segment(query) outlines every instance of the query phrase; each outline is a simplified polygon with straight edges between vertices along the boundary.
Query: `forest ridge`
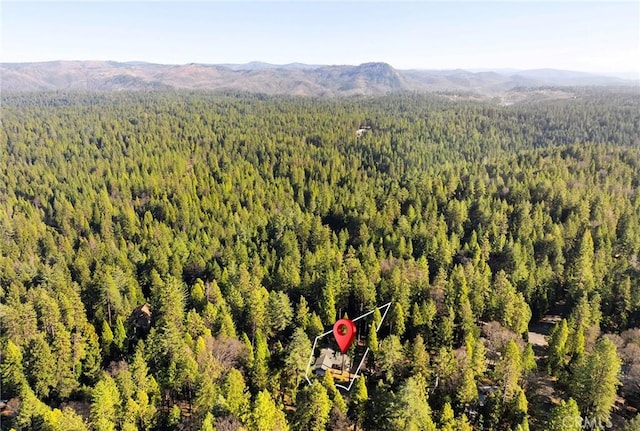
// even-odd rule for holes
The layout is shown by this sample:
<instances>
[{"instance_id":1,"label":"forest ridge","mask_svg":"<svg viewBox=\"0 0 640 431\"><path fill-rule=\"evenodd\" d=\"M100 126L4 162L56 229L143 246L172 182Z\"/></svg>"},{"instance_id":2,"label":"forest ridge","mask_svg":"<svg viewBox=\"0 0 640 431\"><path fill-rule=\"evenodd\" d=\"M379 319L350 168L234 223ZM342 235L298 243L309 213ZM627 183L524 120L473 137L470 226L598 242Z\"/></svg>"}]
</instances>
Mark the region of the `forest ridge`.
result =
<instances>
[{"instance_id":1,"label":"forest ridge","mask_svg":"<svg viewBox=\"0 0 640 431\"><path fill-rule=\"evenodd\" d=\"M240 65L216 65L200 64L170 65L136 62L78 61L53 61L37 63L4 63L0 65L1 91L42 91L65 90L98 91L194 89L228 91L240 91L269 94L327 96L379 95L401 92L452 92L487 97L501 96L513 91L521 93L526 89L554 86L570 87L599 85L639 87L640 81L576 72L547 69L518 71L480 72L471 72L463 70L398 70L385 63L367 63L356 66L329 66L300 64L278 65L256 62ZM573 96L566 92L538 92L528 97L559 98Z\"/></svg>"},{"instance_id":2,"label":"forest ridge","mask_svg":"<svg viewBox=\"0 0 640 431\"><path fill-rule=\"evenodd\" d=\"M582 426L631 430L640 429L640 124L640 101L634 88L577 88L571 98L505 106L420 94L392 94L381 97L319 98L205 91L39 92L2 94L0 194L0 429L59 431L239 430L581 430ZM363 329L362 342L372 351L350 393L337 389L331 373L304 379L313 340L345 315L354 317L388 301L392 304L379 332L371 330L381 317L374 313L372 326Z\"/></svg>"}]
</instances>

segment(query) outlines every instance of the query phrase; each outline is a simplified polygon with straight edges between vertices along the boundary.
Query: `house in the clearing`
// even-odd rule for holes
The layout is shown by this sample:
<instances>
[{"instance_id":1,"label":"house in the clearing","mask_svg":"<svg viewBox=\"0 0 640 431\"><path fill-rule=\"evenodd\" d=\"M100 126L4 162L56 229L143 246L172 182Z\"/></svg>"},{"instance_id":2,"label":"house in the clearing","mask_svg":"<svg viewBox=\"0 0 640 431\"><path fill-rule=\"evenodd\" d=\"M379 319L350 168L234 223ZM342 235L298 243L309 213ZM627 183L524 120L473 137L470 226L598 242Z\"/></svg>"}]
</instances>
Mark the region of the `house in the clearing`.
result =
<instances>
[{"instance_id":1,"label":"house in the clearing","mask_svg":"<svg viewBox=\"0 0 640 431\"><path fill-rule=\"evenodd\" d=\"M343 381L351 379L351 358L348 356L329 348L321 349L320 354L316 360L314 373L317 375L322 376L327 372L331 373L334 379Z\"/></svg>"}]
</instances>

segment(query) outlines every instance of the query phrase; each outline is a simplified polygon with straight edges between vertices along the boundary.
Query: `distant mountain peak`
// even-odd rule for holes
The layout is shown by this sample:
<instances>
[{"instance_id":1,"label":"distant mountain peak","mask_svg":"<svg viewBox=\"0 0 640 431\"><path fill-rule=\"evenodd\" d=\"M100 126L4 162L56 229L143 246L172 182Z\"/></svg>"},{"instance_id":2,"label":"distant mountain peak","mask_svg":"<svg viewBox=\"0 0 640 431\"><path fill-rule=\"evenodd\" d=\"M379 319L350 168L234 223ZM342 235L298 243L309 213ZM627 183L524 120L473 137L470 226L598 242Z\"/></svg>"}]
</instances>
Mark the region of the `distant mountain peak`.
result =
<instances>
[{"instance_id":1,"label":"distant mountain peak","mask_svg":"<svg viewBox=\"0 0 640 431\"><path fill-rule=\"evenodd\" d=\"M356 67L365 68L377 68L394 69L392 66L385 62L367 62L363 63Z\"/></svg>"},{"instance_id":2,"label":"distant mountain peak","mask_svg":"<svg viewBox=\"0 0 640 431\"><path fill-rule=\"evenodd\" d=\"M175 88L254 92L259 93L322 96L376 95L402 91L472 93L487 96L502 94L518 88L531 88L544 86L601 85L638 85L638 81L627 80L584 73L547 69L508 72L492 71L473 72L460 69L435 71L423 70L398 70L384 62L368 62L355 66L324 66L295 63L279 65L256 61L245 64L222 64L218 65L195 63L180 65L169 65L133 61L129 62L99 61L51 61L35 63L0 63L0 91L39 91L62 90L98 91L164 89Z\"/></svg>"}]
</instances>

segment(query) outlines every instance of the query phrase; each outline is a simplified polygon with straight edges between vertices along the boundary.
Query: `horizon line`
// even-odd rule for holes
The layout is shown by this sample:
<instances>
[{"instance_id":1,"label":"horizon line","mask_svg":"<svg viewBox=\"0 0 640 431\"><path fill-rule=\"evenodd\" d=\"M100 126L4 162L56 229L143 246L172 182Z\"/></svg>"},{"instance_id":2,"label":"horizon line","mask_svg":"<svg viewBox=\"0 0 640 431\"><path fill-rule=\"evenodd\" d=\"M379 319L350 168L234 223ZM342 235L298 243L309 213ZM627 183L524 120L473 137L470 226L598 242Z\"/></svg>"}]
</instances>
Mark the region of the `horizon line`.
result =
<instances>
[{"instance_id":1,"label":"horizon line","mask_svg":"<svg viewBox=\"0 0 640 431\"><path fill-rule=\"evenodd\" d=\"M1 60L0 65L50 63L109 63L132 64L136 63L143 64L165 66L185 66L192 65L228 67L233 66L246 66L254 64L277 67L283 67L295 65L306 66L311 68L328 67L355 67L367 64L385 64L396 70L403 71L465 71L474 73L491 72L507 72L511 73L537 71L550 71L571 72L595 75L639 75L632 78L628 76L624 79L640 79L640 69L634 70L601 71L585 70L548 66L516 67L508 66L486 67L466 67L462 66L452 67L397 67L386 61L367 61L359 63L335 63L331 64L307 63L300 61L293 61L285 63L276 63L260 60L252 60L244 62L206 62L194 61L182 63L171 63L141 60L86 59L82 60L76 59L52 59L48 60L12 61Z\"/></svg>"}]
</instances>

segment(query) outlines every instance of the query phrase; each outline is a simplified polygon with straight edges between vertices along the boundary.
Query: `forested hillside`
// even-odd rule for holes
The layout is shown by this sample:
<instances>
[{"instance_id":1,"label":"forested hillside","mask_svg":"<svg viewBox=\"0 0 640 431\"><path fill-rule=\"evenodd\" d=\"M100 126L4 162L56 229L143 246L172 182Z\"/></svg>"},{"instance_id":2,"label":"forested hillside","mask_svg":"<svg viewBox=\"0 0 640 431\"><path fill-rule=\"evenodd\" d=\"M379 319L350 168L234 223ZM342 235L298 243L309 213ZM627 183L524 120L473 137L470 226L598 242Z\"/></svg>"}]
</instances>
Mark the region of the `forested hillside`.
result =
<instances>
[{"instance_id":1,"label":"forested hillside","mask_svg":"<svg viewBox=\"0 0 640 431\"><path fill-rule=\"evenodd\" d=\"M374 98L323 99L195 92L49 93L3 95L0 152L0 323L1 429L63 431L106 430L471 430L579 430L583 424L637 431L640 389L640 98L631 90L583 89L572 99L506 107L407 94ZM329 373L307 385L304 375L313 339L344 315L353 316L392 300L392 305L379 333L364 334L372 354L350 393L337 389ZM547 346L529 344L528 331L545 316L555 316Z\"/></svg>"}]
</instances>

